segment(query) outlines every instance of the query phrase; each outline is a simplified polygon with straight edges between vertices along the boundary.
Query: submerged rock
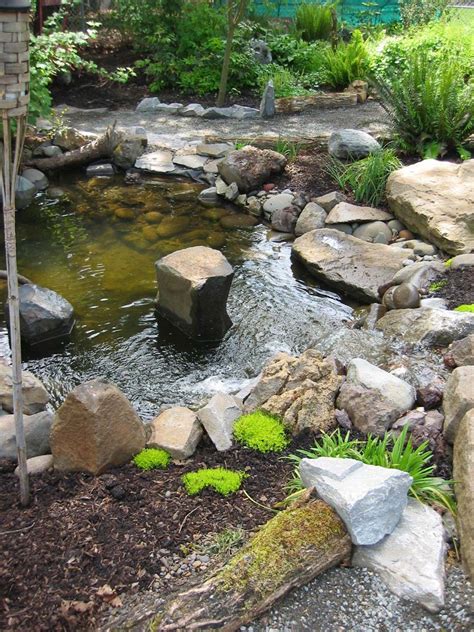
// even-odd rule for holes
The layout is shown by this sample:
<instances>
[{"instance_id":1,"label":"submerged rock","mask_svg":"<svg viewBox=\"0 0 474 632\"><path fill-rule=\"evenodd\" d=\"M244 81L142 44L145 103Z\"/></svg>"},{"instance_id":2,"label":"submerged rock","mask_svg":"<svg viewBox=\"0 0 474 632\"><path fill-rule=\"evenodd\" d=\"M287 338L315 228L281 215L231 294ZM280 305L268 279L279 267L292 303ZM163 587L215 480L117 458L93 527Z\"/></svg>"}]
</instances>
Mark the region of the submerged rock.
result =
<instances>
[{"instance_id":1,"label":"submerged rock","mask_svg":"<svg viewBox=\"0 0 474 632\"><path fill-rule=\"evenodd\" d=\"M148 447L160 448L166 450L173 458L181 460L190 457L194 453L202 435L202 427L196 414L188 408L182 407L174 407L163 412L154 419L151 424L151 434L147 444Z\"/></svg>"},{"instance_id":2,"label":"submerged rock","mask_svg":"<svg viewBox=\"0 0 474 632\"><path fill-rule=\"evenodd\" d=\"M438 612L444 605L444 568L446 547L442 520L440 515L429 507L411 498L398 524L392 534L375 545L357 547L352 559L352 565L366 567L378 573L393 593L399 596L419 603L432 612Z\"/></svg>"},{"instance_id":3,"label":"submerged rock","mask_svg":"<svg viewBox=\"0 0 474 632\"><path fill-rule=\"evenodd\" d=\"M81 384L68 394L64 402L56 413L51 433L51 448L56 469L67 471L82 471L97 475L110 468L125 464L145 447L146 434L144 425L123 393L112 384L97 379Z\"/></svg>"},{"instance_id":4,"label":"submerged rock","mask_svg":"<svg viewBox=\"0 0 474 632\"><path fill-rule=\"evenodd\" d=\"M225 257L218 251L202 245L177 251L155 262L158 285L157 308L159 312L191 338L206 341L222 339L232 324L226 310L226 304L234 273L233 269Z\"/></svg>"},{"instance_id":5,"label":"submerged rock","mask_svg":"<svg viewBox=\"0 0 474 632\"><path fill-rule=\"evenodd\" d=\"M49 411L44 411L31 415L24 415L23 419L25 438L27 453L27 458L32 458L50 453L50 434L53 422L54 415ZM14 415L5 415L0 418L0 458L17 461L17 456L15 422Z\"/></svg>"},{"instance_id":6,"label":"submerged rock","mask_svg":"<svg viewBox=\"0 0 474 632\"><path fill-rule=\"evenodd\" d=\"M305 488L315 487L318 495L334 509L343 521L351 536L353 543L357 545L371 545L376 544L395 529L407 504L407 494L413 480L411 476L405 472L366 464L350 458L341 458L322 457L314 459L303 458L299 467L301 479Z\"/></svg>"},{"instance_id":7,"label":"submerged rock","mask_svg":"<svg viewBox=\"0 0 474 632\"><path fill-rule=\"evenodd\" d=\"M378 287L391 281L395 273L403 267L403 262L406 257L406 252L401 249L379 244L369 244L339 231L328 229L310 231L296 239L293 245L293 254L315 276L322 279L330 285L343 292L363 301L379 302Z\"/></svg>"}]
</instances>

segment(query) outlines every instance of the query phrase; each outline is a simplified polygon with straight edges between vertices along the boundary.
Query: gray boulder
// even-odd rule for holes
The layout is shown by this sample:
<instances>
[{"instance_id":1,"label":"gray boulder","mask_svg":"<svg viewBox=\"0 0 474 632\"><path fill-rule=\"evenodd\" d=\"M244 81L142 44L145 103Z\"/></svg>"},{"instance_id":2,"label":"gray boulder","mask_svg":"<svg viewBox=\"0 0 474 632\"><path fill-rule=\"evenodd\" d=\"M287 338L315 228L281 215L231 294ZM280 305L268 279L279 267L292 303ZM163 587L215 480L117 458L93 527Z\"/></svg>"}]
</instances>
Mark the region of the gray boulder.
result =
<instances>
[{"instance_id":1,"label":"gray boulder","mask_svg":"<svg viewBox=\"0 0 474 632\"><path fill-rule=\"evenodd\" d=\"M381 145L371 136L363 131L351 129L342 129L331 134L328 144L329 155L341 160L356 160L364 158L370 154L381 149Z\"/></svg>"},{"instance_id":2,"label":"gray boulder","mask_svg":"<svg viewBox=\"0 0 474 632\"><path fill-rule=\"evenodd\" d=\"M25 284L20 286L19 293L21 336L23 341L31 345L69 336L75 324L73 307L67 300L52 290L33 284ZM8 310L6 314L8 320Z\"/></svg>"},{"instance_id":3,"label":"gray boulder","mask_svg":"<svg viewBox=\"0 0 474 632\"><path fill-rule=\"evenodd\" d=\"M431 508L413 499L409 499L400 521L391 534L378 543L371 546L357 546L351 563L355 566L368 568L378 573L391 591L400 597L419 603L432 612L438 612L444 605L444 570L446 547L444 529L441 516Z\"/></svg>"},{"instance_id":4,"label":"gray boulder","mask_svg":"<svg viewBox=\"0 0 474 632\"><path fill-rule=\"evenodd\" d=\"M290 193L280 193L270 197L264 202L263 207L263 214L267 221L271 221L272 217L275 212L280 211L292 205L294 199L294 195Z\"/></svg>"},{"instance_id":5,"label":"gray boulder","mask_svg":"<svg viewBox=\"0 0 474 632\"><path fill-rule=\"evenodd\" d=\"M22 176L31 182L35 187L37 191L42 191L48 188L49 184L48 179L45 174L38 170L33 168L28 168L22 171Z\"/></svg>"},{"instance_id":6,"label":"gray boulder","mask_svg":"<svg viewBox=\"0 0 474 632\"><path fill-rule=\"evenodd\" d=\"M294 233L296 224L302 210L294 204L283 209L276 210L272 215L271 221L271 225L274 230L285 233Z\"/></svg>"},{"instance_id":7,"label":"gray boulder","mask_svg":"<svg viewBox=\"0 0 474 632\"><path fill-rule=\"evenodd\" d=\"M462 419L467 412L474 408L474 366L463 366L455 369L450 375L445 387L443 402L443 410L445 417L443 431L446 439L450 444L454 443L459 425Z\"/></svg>"},{"instance_id":8,"label":"gray boulder","mask_svg":"<svg viewBox=\"0 0 474 632\"><path fill-rule=\"evenodd\" d=\"M174 407L163 412L154 419L151 424L151 434L146 447L160 448L167 451L173 458L181 460L193 455L202 436L202 427L196 414L188 408L182 407Z\"/></svg>"},{"instance_id":9,"label":"gray boulder","mask_svg":"<svg viewBox=\"0 0 474 632\"><path fill-rule=\"evenodd\" d=\"M197 246L177 251L160 259L155 263L158 286L157 306L158 312L191 338L207 341L222 339L232 323L227 313L226 304L234 272L232 267L224 256L217 250L202 246Z\"/></svg>"},{"instance_id":10,"label":"gray boulder","mask_svg":"<svg viewBox=\"0 0 474 632\"><path fill-rule=\"evenodd\" d=\"M210 187L203 190L199 193L198 198L199 202L205 206L214 207L219 204L220 200L217 191L216 187Z\"/></svg>"},{"instance_id":11,"label":"gray boulder","mask_svg":"<svg viewBox=\"0 0 474 632\"><path fill-rule=\"evenodd\" d=\"M280 173L285 167L287 163L287 159L283 155L271 150L263 150L248 146L240 150L228 153L219 165L219 173L227 184L236 183L240 192L247 193L256 189L262 184L269 181L272 176Z\"/></svg>"},{"instance_id":12,"label":"gray boulder","mask_svg":"<svg viewBox=\"0 0 474 632\"><path fill-rule=\"evenodd\" d=\"M179 112L180 115L186 117L201 117L206 109L203 106L197 103L192 103L182 108Z\"/></svg>"},{"instance_id":13,"label":"gray boulder","mask_svg":"<svg viewBox=\"0 0 474 632\"><path fill-rule=\"evenodd\" d=\"M322 196L317 197L312 200L324 209L328 214L338 203L346 201L346 196L342 192L338 191L334 191L329 193Z\"/></svg>"},{"instance_id":14,"label":"gray boulder","mask_svg":"<svg viewBox=\"0 0 474 632\"><path fill-rule=\"evenodd\" d=\"M405 267L395 274L392 280L393 284L399 284L407 282L415 286L418 290L425 289L438 277L445 272L445 268L441 261L433 261L427 262L421 261Z\"/></svg>"},{"instance_id":15,"label":"gray boulder","mask_svg":"<svg viewBox=\"0 0 474 632\"><path fill-rule=\"evenodd\" d=\"M273 81L270 80L267 84L264 90L260 104L260 116L263 118L270 118L274 117L276 112L275 99L275 91Z\"/></svg>"},{"instance_id":16,"label":"gray boulder","mask_svg":"<svg viewBox=\"0 0 474 632\"><path fill-rule=\"evenodd\" d=\"M445 363L452 368L462 366L470 366L474 365L474 334L470 334L470 335L462 339L456 341L451 344L445 357Z\"/></svg>"},{"instance_id":17,"label":"gray boulder","mask_svg":"<svg viewBox=\"0 0 474 632\"><path fill-rule=\"evenodd\" d=\"M234 149L234 145L229 143L203 143L197 145L196 150L198 154L211 158L215 159L222 158L231 151L235 150Z\"/></svg>"},{"instance_id":18,"label":"gray boulder","mask_svg":"<svg viewBox=\"0 0 474 632\"><path fill-rule=\"evenodd\" d=\"M136 110L138 112L153 112L157 110L157 106L160 104L160 100L156 97L151 97L149 98L145 98L137 105Z\"/></svg>"},{"instance_id":19,"label":"gray boulder","mask_svg":"<svg viewBox=\"0 0 474 632\"><path fill-rule=\"evenodd\" d=\"M21 176L18 176L16 185L15 200L16 208L19 210L26 208L30 205L34 198L37 192L37 189L35 185L27 179Z\"/></svg>"},{"instance_id":20,"label":"gray boulder","mask_svg":"<svg viewBox=\"0 0 474 632\"><path fill-rule=\"evenodd\" d=\"M208 404L199 410L197 414L200 421L218 451L225 451L231 448L233 444L233 429L235 421L242 413L242 409L241 405L237 399L229 394L218 393L211 398Z\"/></svg>"},{"instance_id":21,"label":"gray boulder","mask_svg":"<svg viewBox=\"0 0 474 632\"><path fill-rule=\"evenodd\" d=\"M31 415L23 415L24 424L25 438L27 450L27 457L30 458L50 453L50 432L52 427L54 416L50 411L44 411ZM0 458L17 461L16 435L14 415L5 415L0 418Z\"/></svg>"},{"instance_id":22,"label":"gray boulder","mask_svg":"<svg viewBox=\"0 0 474 632\"><path fill-rule=\"evenodd\" d=\"M315 487L318 495L335 510L343 521L351 536L353 543L357 545L374 545L395 529L407 504L407 494L413 479L406 472L364 464L354 459L322 457L316 459L304 458L300 464L300 473L303 484L306 488Z\"/></svg>"},{"instance_id":23,"label":"gray boulder","mask_svg":"<svg viewBox=\"0 0 474 632\"><path fill-rule=\"evenodd\" d=\"M451 269L454 270L461 268L470 266L474 266L474 253L468 253L470 254L459 255L453 258L451 262Z\"/></svg>"},{"instance_id":24,"label":"gray boulder","mask_svg":"<svg viewBox=\"0 0 474 632\"><path fill-rule=\"evenodd\" d=\"M402 268L406 255L405 251L396 247L377 244L370 244L336 230L328 229L322 229L309 232L297 238L294 243L292 253L315 276L322 279L333 287L362 301L379 302L378 288L391 281L395 273Z\"/></svg>"},{"instance_id":25,"label":"gray boulder","mask_svg":"<svg viewBox=\"0 0 474 632\"><path fill-rule=\"evenodd\" d=\"M324 228L327 215L326 211L318 204L314 202L309 202L303 209L296 224L295 233L298 237L313 230Z\"/></svg>"},{"instance_id":26,"label":"gray boulder","mask_svg":"<svg viewBox=\"0 0 474 632\"><path fill-rule=\"evenodd\" d=\"M387 224L382 221L375 221L367 223L358 226L353 232L353 236L359 239L372 243L388 244L392 237L392 233ZM408 257L407 253L404 257Z\"/></svg>"},{"instance_id":27,"label":"gray boulder","mask_svg":"<svg viewBox=\"0 0 474 632\"><path fill-rule=\"evenodd\" d=\"M141 133L128 133L123 139L115 148L112 156L114 164L120 168L126 170L132 168L138 159L144 152L148 143L146 132L139 134Z\"/></svg>"},{"instance_id":28,"label":"gray boulder","mask_svg":"<svg viewBox=\"0 0 474 632\"><path fill-rule=\"evenodd\" d=\"M399 309L390 311L377 322L376 327L387 335L397 338L409 343L430 346L445 346L474 332L474 314L422 307L417 309Z\"/></svg>"},{"instance_id":29,"label":"gray boulder","mask_svg":"<svg viewBox=\"0 0 474 632\"><path fill-rule=\"evenodd\" d=\"M26 415L32 415L44 410L49 400L49 395L41 381L28 371L22 371L22 381L23 413ZM12 368L3 362L0 362L0 404L3 409L9 412L13 412L13 391Z\"/></svg>"}]
</instances>

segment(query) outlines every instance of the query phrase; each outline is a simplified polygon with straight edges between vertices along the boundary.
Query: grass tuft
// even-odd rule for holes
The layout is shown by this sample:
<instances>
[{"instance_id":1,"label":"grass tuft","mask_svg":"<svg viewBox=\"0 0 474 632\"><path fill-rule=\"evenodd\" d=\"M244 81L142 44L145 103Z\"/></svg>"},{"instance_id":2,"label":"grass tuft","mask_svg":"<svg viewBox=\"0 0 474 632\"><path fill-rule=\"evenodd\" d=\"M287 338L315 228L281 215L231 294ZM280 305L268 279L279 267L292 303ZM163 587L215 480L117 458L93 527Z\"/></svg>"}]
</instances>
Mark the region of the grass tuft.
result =
<instances>
[{"instance_id":1,"label":"grass tuft","mask_svg":"<svg viewBox=\"0 0 474 632\"><path fill-rule=\"evenodd\" d=\"M237 420L234 426L234 436L238 442L252 449L263 453L270 452L280 452L286 448L289 442L285 430L283 423L277 418L262 411L258 411L242 416Z\"/></svg>"}]
</instances>

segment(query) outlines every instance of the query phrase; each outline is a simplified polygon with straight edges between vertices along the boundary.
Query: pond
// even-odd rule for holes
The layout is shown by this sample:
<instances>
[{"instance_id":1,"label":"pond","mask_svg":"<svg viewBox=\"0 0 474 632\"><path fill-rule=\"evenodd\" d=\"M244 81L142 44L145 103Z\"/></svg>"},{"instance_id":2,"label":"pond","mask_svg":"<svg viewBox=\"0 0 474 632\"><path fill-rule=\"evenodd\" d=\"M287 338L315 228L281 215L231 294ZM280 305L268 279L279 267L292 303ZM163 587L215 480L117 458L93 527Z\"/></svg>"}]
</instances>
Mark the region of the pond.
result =
<instances>
[{"instance_id":1,"label":"pond","mask_svg":"<svg viewBox=\"0 0 474 632\"><path fill-rule=\"evenodd\" d=\"M37 284L53 289L68 299L75 308L77 323L70 342L45 354L26 352L24 365L41 378L51 393L54 406L79 382L101 376L113 381L124 391L145 419L151 418L163 404L195 404L217 389L233 390L257 373L268 358L279 350L299 352L331 335L352 317L352 309L335 294L317 286L302 269L291 261L289 244L270 241L268 227L223 228L220 219L236 212L234 208L205 208L196 201L202 185L153 177L133 186L126 186L122 179L76 179L59 182L67 197L52 200L42 193L29 209L17 213L19 271ZM236 269L229 300L228 310L234 324L224 340L217 344L194 343L155 314L156 281L154 262L174 250L194 245L208 245L220 249ZM3 319L0 335L0 350L5 356L9 353L7 333Z\"/></svg>"}]
</instances>

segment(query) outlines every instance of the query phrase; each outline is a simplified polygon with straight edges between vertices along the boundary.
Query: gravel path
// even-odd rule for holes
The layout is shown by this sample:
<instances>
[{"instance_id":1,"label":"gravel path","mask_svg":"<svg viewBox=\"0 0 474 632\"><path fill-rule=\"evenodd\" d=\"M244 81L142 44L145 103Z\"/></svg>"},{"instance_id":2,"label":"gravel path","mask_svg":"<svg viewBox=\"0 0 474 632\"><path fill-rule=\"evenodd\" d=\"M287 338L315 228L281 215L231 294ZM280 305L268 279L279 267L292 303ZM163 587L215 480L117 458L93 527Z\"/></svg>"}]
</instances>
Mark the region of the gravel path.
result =
<instances>
[{"instance_id":1,"label":"gravel path","mask_svg":"<svg viewBox=\"0 0 474 632\"><path fill-rule=\"evenodd\" d=\"M390 592L376 574L368 570L341 568L332 569L306 586L292 592L259 621L251 626L241 628L242 632L427 632L435 631L462 632L474 629L474 590L458 566L450 566L447 575L445 608L438 614L434 614L406 600L402 600Z\"/></svg>"},{"instance_id":2,"label":"gravel path","mask_svg":"<svg viewBox=\"0 0 474 632\"><path fill-rule=\"evenodd\" d=\"M370 101L363 104L347 108L327 109L315 109L292 115L278 115L272 119L252 119L240 121L233 119L218 119L214 120L159 114L129 111L105 111L69 110L65 115L65 120L74 127L87 132L100 133L116 119L118 127L143 126L147 131L150 145L178 147L179 142L202 139L219 139L234 140L262 138L275 139L279 137L302 142L324 141L334 130L350 127L364 130L378 136L388 135L387 115L377 102ZM55 110L62 111L66 106L58 106Z\"/></svg>"}]
</instances>

